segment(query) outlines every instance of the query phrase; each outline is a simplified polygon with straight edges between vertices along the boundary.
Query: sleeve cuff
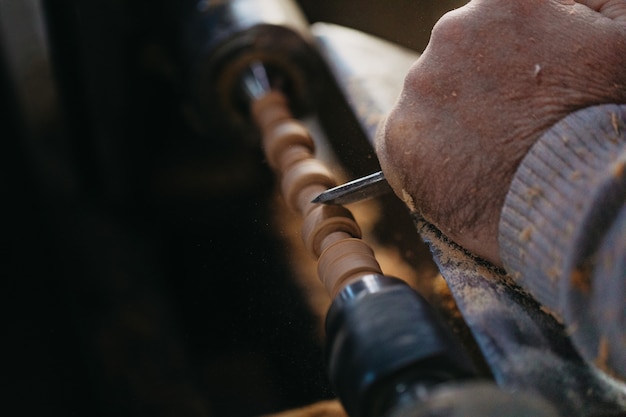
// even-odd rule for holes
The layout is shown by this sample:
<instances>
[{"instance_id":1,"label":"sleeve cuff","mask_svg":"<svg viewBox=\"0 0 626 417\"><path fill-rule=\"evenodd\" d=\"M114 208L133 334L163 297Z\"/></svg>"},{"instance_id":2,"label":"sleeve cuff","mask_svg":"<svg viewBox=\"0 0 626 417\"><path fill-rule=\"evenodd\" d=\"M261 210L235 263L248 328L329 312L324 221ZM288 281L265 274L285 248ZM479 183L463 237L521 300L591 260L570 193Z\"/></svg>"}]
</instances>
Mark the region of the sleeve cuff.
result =
<instances>
[{"instance_id":1,"label":"sleeve cuff","mask_svg":"<svg viewBox=\"0 0 626 417\"><path fill-rule=\"evenodd\" d=\"M623 326L626 314L625 271L597 274L596 259L599 249L610 247L621 258L614 261L622 265L626 248L625 235L614 231L619 225L618 217L624 218L626 194L626 105L600 105L577 111L559 122L540 138L520 164L512 182L501 213L499 228L499 244L501 257L506 270L516 281L565 323L581 353L589 359L599 359L606 344L607 323L598 327L598 321L607 321L599 311L616 310ZM606 292L606 287L618 289L617 305L598 306L597 294ZM622 327L620 340L612 338L611 347L626 352ZM622 363L618 372L626 378L626 364ZM624 353L619 353L620 361L624 361Z\"/></svg>"}]
</instances>

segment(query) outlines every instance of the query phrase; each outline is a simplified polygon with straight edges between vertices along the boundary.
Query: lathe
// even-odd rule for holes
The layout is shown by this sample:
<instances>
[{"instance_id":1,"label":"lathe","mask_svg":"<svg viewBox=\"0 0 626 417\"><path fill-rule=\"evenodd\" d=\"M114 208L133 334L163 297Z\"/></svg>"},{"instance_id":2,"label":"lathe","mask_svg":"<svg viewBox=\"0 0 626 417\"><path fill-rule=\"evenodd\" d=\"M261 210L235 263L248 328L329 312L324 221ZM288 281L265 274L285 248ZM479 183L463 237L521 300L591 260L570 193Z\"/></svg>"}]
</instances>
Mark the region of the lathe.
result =
<instances>
[{"instance_id":1,"label":"lathe","mask_svg":"<svg viewBox=\"0 0 626 417\"><path fill-rule=\"evenodd\" d=\"M303 417L308 416L626 416L626 383L583 361L563 325L524 289L502 271L479 262L422 221L415 224L402 202L390 193L341 206L313 202L323 191L380 170L372 145L377 127L396 99L409 66L417 59L437 18L464 1L368 2L287 0L60 2L0 0L0 55L6 196L5 235L8 239L5 281L10 284L9 328L11 396L21 414L245 416Z\"/></svg>"}]
</instances>

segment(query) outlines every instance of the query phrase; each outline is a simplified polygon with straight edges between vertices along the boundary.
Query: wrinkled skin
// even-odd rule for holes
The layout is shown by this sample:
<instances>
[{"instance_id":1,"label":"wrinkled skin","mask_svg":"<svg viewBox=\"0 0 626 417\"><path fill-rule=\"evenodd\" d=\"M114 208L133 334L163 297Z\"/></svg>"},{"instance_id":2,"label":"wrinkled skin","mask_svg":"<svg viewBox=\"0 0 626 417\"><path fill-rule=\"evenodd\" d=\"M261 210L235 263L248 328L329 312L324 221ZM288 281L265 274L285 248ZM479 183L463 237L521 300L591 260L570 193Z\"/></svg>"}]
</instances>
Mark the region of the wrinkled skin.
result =
<instances>
[{"instance_id":1,"label":"wrinkled skin","mask_svg":"<svg viewBox=\"0 0 626 417\"><path fill-rule=\"evenodd\" d=\"M596 104L626 102L626 0L472 0L466 5L443 16L433 29L429 44L407 75L402 93L396 105L380 128L376 146L382 169L397 195L413 210L435 225L451 239L475 254L497 265L501 265L497 239L499 215L512 177L520 161L540 135L572 111Z\"/></svg>"}]
</instances>

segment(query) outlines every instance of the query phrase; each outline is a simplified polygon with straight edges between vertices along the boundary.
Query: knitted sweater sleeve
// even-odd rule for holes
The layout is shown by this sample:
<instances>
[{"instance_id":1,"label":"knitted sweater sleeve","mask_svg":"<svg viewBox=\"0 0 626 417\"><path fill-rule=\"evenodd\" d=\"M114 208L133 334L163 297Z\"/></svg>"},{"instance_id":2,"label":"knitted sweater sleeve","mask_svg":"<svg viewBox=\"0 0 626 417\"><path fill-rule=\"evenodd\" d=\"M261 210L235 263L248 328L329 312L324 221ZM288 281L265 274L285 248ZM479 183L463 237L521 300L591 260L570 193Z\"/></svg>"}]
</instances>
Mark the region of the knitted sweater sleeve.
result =
<instances>
[{"instance_id":1,"label":"knitted sweater sleeve","mask_svg":"<svg viewBox=\"0 0 626 417\"><path fill-rule=\"evenodd\" d=\"M538 301L563 321L582 357L610 374L626 380L626 105L600 105L577 111L559 122L540 138L520 164L510 187L501 215L499 230L499 245L504 266L516 282L527 289Z\"/></svg>"}]
</instances>

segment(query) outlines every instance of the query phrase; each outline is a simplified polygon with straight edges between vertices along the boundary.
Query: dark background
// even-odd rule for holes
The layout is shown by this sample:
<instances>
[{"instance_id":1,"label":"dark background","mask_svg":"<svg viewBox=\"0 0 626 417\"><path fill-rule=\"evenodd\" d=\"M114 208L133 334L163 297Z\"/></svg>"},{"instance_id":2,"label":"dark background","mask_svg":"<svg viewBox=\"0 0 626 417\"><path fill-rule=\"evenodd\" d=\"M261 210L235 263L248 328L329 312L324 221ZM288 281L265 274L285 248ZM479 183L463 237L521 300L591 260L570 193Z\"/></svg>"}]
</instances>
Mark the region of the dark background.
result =
<instances>
[{"instance_id":1,"label":"dark background","mask_svg":"<svg viewBox=\"0 0 626 417\"><path fill-rule=\"evenodd\" d=\"M2 219L3 252L2 277L5 287L4 378L9 387L7 408L12 415L169 416L250 416L291 408L334 396L325 377L323 344L316 321L290 277L280 232L272 229L273 178L256 146L218 138L196 127L189 110L179 63L180 22L176 19L178 3L162 1L59 1L43 2L59 103L56 116L34 137L17 106L18 93L9 79L6 51L0 50L1 181L4 211ZM450 1L300 1L308 20L332 22L359 29L417 50L423 49L436 18L460 2Z\"/></svg>"}]
</instances>

